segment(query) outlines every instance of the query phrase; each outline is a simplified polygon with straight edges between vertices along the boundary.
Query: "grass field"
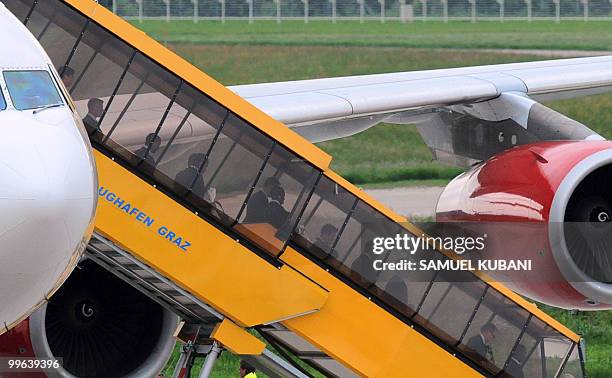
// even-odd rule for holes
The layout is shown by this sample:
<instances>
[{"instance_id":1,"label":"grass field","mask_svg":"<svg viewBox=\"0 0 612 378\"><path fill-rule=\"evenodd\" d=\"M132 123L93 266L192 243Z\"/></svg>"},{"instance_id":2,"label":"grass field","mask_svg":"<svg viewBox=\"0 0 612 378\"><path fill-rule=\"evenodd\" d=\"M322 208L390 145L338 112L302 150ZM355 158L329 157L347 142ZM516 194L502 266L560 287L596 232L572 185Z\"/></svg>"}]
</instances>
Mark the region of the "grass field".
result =
<instances>
[{"instance_id":1,"label":"grass field","mask_svg":"<svg viewBox=\"0 0 612 378\"><path fill-rule=\"evenodd\" d=\"M542 305L541 308L557 320L583 337L586 343L587 351L586 356L586 365L587 373L590 378L608 378L612 376L612 311L598 312L583 312L575 314L569 311L554 308Z\"/></svg>"},{"instance_id":2,"label":"grass field","mask_svg":"<svg viewBox=\"0 0 612 378\"><path fill-rule=\"evenodd\" d=\"M403 24L398 22L390 22L383 24L373 21L362 24L352 21L343 21L333 24L328 21L315 21L305 24L301 21L288 21L278 24L274 21L258 21L250 25L246 21L210 22L203 22L195 24L191 21L174 21L170 23L163 21L145 21L141 24L134 22L138 27L162 41L202 44L234 44L315 45L354 46L386 46L424 48L465 48L526 49L595 50L612 50L612 38L610 38L611 22L599 22L565 21L559 24L549 21L537 21L530 24L524 21L492 22L482 22L474 23L457 21L446 24L439 22L417 22Z\"/></svg>"},{"instance_id":3,"label":"grass field","mask_svg":"<svg viewBox=\"0 0 612 378\"><path fill-rule=\"evenodd\" d=\"M276 24L272 22L257 22L251 26L243 22L213 23L172 22L170 27L164 22L145 22L144 29L213 77L227 85L347 75L402 71L539 60L538 56L456 50L432 50L428 48L492 48L612 50L612 25L605 22L598 23L566 22L559 25L546 22L500 24L485 22L474 24L458 22L446 25L439 23L389 24L365 23L337 23L313 22L306 26L299 22ZM459 171L431 161L431 155L413 126L381 125L350 138L323 143L319 146L334 156L333 168L354 182L371 187L418 184L443 185ZM541 306L544 310L573 330L582 334L587 344L587 370L590 377L607 378L612 376L612 312L577 313ZM588 125L608 138L612 138L612 95L600 95L576 100L566 100L546 104ZM213 377L237 377L238 359L225 352L216 366Z\"/></svg>"}]
</instances>

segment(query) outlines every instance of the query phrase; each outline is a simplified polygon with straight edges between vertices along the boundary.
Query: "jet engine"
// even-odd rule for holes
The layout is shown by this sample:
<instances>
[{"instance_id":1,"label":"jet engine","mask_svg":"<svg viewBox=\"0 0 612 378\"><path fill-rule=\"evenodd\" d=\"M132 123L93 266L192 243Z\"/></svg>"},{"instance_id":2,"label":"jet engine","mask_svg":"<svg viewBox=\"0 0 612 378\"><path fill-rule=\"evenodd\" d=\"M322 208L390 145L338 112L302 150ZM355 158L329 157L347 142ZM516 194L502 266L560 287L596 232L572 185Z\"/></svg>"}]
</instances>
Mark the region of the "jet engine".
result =
<instances>
[{"instance_id":1,"label":"jet engine","mask_svg":"<svg viewBox=\"0 0 612 378\"><path fill-rule=\"evenodd\" d=\"M436 209L438 222L463 222L489 236L490 242L485 252L488 259L533 259L533 271L488 271L489 275L524 295L547 304L568 309L599 310L612 308L612 159L612 141L565 141L561 142L544 142L519 146L505 151L481 163L454 179L445 189L440 198Z\"/></svg>"},{"instance_id":2,"label":"jet engine","mask_svg":"<svg viewBox=\"0 0 612 378\"><path fill-rule=\"evenodd\" d=\"M46 360L61 357L61 368L52 372L63 377L155 377L167 362L175 343L173 336L178 320L175 315L92 261L83 261L62 287L47 304L18 326L0 337L0 355L24 358L31 357ZM40 373L29 376L45 376Z\"/></svg>"}]
</instances>

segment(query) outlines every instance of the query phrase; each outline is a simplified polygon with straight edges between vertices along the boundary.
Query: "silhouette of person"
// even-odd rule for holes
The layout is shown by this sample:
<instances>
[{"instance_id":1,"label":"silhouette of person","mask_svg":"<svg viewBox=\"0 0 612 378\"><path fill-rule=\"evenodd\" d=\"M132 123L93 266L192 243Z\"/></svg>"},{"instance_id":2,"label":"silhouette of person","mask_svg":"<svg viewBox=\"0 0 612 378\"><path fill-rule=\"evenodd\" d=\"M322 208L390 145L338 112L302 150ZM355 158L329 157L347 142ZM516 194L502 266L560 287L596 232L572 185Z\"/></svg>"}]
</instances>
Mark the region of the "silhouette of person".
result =
<instances>
[{"instance_id":1,"label":"silhouette of person","mask_svg":"<svg viewBox=\"0 0 612 378\"><path fill-rule=\"evenodd\" d=\"M97 98L93 98L88 101L88 112L86 116L82 120L85 127L89 135L91 136L95 133L101 133L99 125L99 119L102 115L104 111L104 103L101 99Z\"/></svg>"},{"instance_id":2,"label":"silhouette of person","mask_svg":"<svg viewBox=\"0 0 612 378\"><path fill-rule=\"evenodd\" d=\"M375 282L376 278L376 273L372 265L373 263L371 257L367 254L360 254L355 260L351 266L351 270L354 274L356 282L362 286L367 287L371 284Z\"/></svg>"},{"instance_id":3,"label":"silhouette of person","mask_svg":"<svg viewBox=\"0 0 612 378\"><path fill-rule=\"evenodd\" d=\"M287 222L289 217L289 212L285 209L283 205L285 200L285 191L279 186L273 186L270 192L269 202L267 208L267 215L268 223L279 229L284 226Z\"/></svg>"},{"instance_id":4,"label":"silhouette of person","mask_svg":"<svg viewBox=\"0 0 612 378\"><path fill-rule=\"evenodd\" d=\"M61 79L63 83L67 89L70 89L74 82L74 78L75 70L68 66L62 66L58 68L58 70Z\"/></svg>"},{"instance_id":5,"label":"silhouette of person","mask_svg":"<svg viewBox=\"0 0 612 378\"><path fill-rule=\"evenodd\" d=\"M480 356L484 358L494 364L493 352L491 348L490 343L494 340L497 329L493 323L487 323L482 326L479 334L475 335L469 339L467 343L467 347Z\"/></svg>"},{"instance_id":6,"label":"silhouette of person","mask_svg":"<svg viewBox=\"0 0 612 378\"><path fill-rule=\"evenodd\" d=\"M155 158L152 156L158 151L161 144L161 138L153 133L147 135L145 142L145 145L139 149L135 152L136 156L145 161L150 165L153 166L155 165Z\"/></svg>"},{"instance_id":7,"label":"silhouette of person","mask_svg":"<svg viewBox=\"0 0 612 378\"><path fill-rule=\"evenodd\" d=\"M280 187L279 181L274 177L270 177L265 180L262 188L251 196L248 202L246 213L243 223L262 223L267 221L267 209L268 209L270 193L274 187Z\"/></svg>"},{"instance_id":8,"label":"silhouette of person","mask_svg":"<svg viewBox=\"0 0 612 378\"><path fill-rule=\"evenodd\" d=\"M385 286L384 290L386 294L392 298L392 301L398 302L403 310L408 308L408 289L406 283L400 276L396 275L389 280Z\"/></svg>"},{"instance_id":9,"label":"silhouette of person","mask_svg":"<svg viewBox=\"0 0 612 378\"><path fill-rule=\"evenodd\" d=\"M204 162L205 158L205 155L201 153L192 153L188 159L188 166L177 174L175 178L175 183L179 185L177 188L177 192L185 192L190 189L194 194L210 203L214 203L216 195L216 189L211 187L207 190L205 186L202 173L206 171L207 162Z\"/></svg>"},{"instance_id":10,"label":"silhouette of person","mask_svg":"<svg viewBox=\"0 0 612 378\"><path fill-rule=\"evenodd\" d=\"M330 252L338 232L338 228L328 223L323 225L320 232L320 236L315 240L314 244L326 252Z\"/></svg>"}]
</instances>

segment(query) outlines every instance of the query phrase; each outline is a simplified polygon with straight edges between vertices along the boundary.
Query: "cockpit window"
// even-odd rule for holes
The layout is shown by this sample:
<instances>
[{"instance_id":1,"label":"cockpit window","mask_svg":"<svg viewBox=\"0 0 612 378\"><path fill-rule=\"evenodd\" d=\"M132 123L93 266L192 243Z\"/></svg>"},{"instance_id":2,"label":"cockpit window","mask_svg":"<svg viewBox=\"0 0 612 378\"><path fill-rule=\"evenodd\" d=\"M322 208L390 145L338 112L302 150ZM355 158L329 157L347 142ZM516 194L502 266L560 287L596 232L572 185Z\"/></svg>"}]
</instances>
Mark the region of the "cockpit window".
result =
<instances>
[{"instance_id":1,"label":"cockpit window","mask_svg":"<svg viewBox=\"0 0 612 378\"><path fill-rule=\"evenodd\" d=\"M19 110L25 110L63 104L61 97L48 72L44 71L4 71L4 78L14 107Z\"/></svg>"},{"instance_id":2,"label":"cockpit window","mask_svg":"<svg viewBox=\"0 0 612 378\"><path fill-rule=\"evenodd\" d=\"M6 103L4 97L4 96L1 90L0 91L0 110L5 110L6 108Z\"/></svg>"}]
</instances>

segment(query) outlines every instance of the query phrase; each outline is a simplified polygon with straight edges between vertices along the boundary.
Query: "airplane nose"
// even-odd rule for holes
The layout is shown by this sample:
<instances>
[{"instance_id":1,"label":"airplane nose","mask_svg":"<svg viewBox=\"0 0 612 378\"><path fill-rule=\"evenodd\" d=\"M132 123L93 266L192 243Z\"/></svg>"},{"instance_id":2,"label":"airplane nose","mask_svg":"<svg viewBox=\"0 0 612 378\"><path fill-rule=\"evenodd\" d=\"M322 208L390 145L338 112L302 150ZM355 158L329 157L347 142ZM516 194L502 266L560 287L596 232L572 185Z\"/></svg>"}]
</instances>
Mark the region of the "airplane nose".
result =
<instances>
[{"instance_id":1,"label":"airplane nose","mask_svg":"<svg viewBox=\"0 0 612 378\"><path fill-rule=\"evenodd\" d=\"M51 294L67 277L76 263L90 235L95 206L95 169L91 162L91 153L88 146L81 137L71 117L55 124L48 124L34 120L31 114L9 114L0 114L0 204L0 323L1 333L28 315Z\"/></svg>"}]
</instances>

